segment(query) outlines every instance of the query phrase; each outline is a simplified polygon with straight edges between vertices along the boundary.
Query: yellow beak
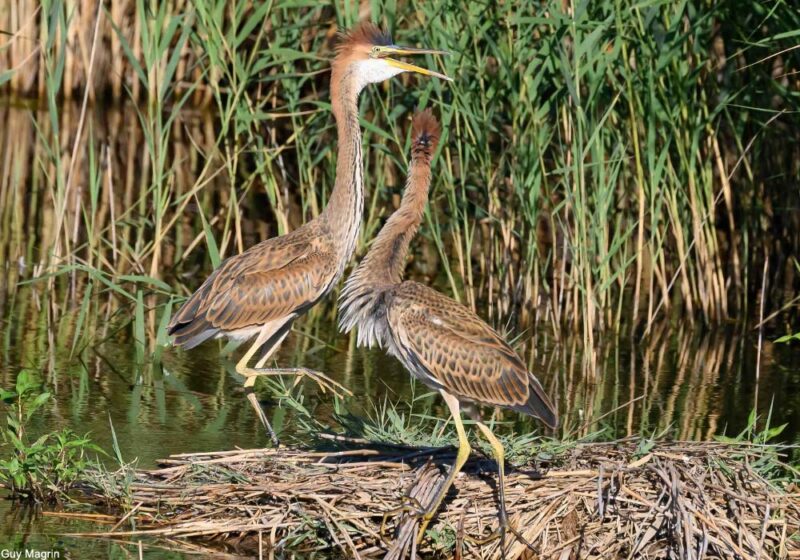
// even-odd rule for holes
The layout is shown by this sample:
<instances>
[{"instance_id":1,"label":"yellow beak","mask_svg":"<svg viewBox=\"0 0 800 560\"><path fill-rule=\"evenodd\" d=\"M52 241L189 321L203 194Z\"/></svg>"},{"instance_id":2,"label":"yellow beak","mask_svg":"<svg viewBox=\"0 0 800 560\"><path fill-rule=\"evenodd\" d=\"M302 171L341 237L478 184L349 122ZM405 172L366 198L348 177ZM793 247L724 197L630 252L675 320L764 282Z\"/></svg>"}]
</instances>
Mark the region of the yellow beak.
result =
<instances>
[{"instance_id":1,"label":"yellow beak","mask_svg":"<svg viewBox=\"0 0 800 560\"><path fill-rule=\"evenodd\" d=\"M444 55L449 55L447 51L431 49L404 47L392 45L390 46L382 46L378 48L376 55L378 58L382 58L390 65L405 71L414 72L425 75L435 77L449 81L453 81L451 78L441 73L388 57L391 55L409 56L425 54Z\"/></svg>"}]
</instances>

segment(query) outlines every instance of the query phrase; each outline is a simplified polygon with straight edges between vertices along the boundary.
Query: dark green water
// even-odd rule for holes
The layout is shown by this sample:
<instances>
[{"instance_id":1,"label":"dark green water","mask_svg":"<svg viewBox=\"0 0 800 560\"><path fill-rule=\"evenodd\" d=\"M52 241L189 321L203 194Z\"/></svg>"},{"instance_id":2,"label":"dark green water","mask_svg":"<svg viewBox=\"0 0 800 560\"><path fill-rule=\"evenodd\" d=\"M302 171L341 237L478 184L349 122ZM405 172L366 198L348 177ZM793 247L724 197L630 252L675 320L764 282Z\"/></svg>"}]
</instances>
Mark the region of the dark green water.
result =
<instances>
[{"instance_id":1,"label":"dark green water","mask_svg":"<svg viewBox=\"0 0 800 560\"><path fill-rule=\"evenodd\" d=\"M40 172L42 148L29 111L9 110L4 146L0 180L0 381L2 388L12 388L22 367L28 369L54 397L30 422L30 434L41 434L67 427L111 451L113 424L123 458L147 469L170 454L265 446L270 443L246 400L229 357L220 356L220 344L212 341L191 352L166 349L162 369L137 363L131 326L132 306L97 288L89 307L89 316L72 353L76 323L87 275L64 276L50 290L44 282L22 285L53 239L48 178ZM780 440L797 443L800 432L800 345L777 345L770 341L784 332L766 331L757 377L757 334L738 324L710 329L666 320L647 338L601 335L597 350L587 355L579 339L556 342L547 330L517 329L509 336L520 335L517 348L558 404L562 424L555 436L614 438L637 434L700 440L740 433L747 425L751 410L758 408L759 426L787 424ZM279 365L308 367L325 372L354 392L344 406L361 415L372 415L375 403L406 403L425 388L413 387L405 370L378 350L356 349L351 338L336 334L334 306L330 300L299 321L276 357ZM106 530L107 526L36 514L0 498L0 550L58 551L60 558L138 558L138 545L64 536L73 532ZM118 139L113 154L132 154L129 161L115 163L119 186L127 169L138 169L141 139L118 132L137 119L134 114L103 113L93 129L99 137ZM196 285L207 272L208 258L195 252L190 262L164 266L163 280L171 286ZM303 432L295 429L297 418L270 400L271 391L262 384L259 392L283 441L303 445ZM321 395L311 383L302 384L304 401L315 417L330 424L333 405L329 395ZM264 216L255 212L243 226L246 247L269 234ZM540 429L535 422L505 411L498 416L507 430L521 433ZM166 550L163 542L144 541L143 558L197 557L188 553ZM140 224L133 218L114 231L135 244ZM119 201L117 215L139 195L139 182L131 181L124 201ZM431 413L444 418L447 414L437 399L430 398ZM158 316L145 324L145 337L151 341ZM187 227L180 242L187 246L198 233ZM214 185L209 185L209 204L216 203ZM213 138L214 127L196 125ZM105 259L115 258L105 246ZM189 162L187 174L197 170Z\"/></svg>"},{"instance_id":2,"label":"dark green water","mask_svg":"<svg viewBox=\"0 0 800 560\"><path fill-rule=\"evenodd\" d=\"M228 358L220 357L220 344L214 341L190 352L167 349L162 372L136 366L131 341L123 335L110 339L70 359L58 353L53 356L47 343L34 337L21 337L23 317L7 313L0 324L0 340L5 341L0 371L3 387L11 387L21 367L39 365L43 381L55 395L50 405L32 420L31 432L41 433L63 427L87 434L104 449L112 449L110 422L114 426L125 461L137 459L139 467L151 467L169 454L263 446L270 444L243 395ZM744 428L755 401L756 339L733 329L702 333L675 328L647 341L611 340L599 351L594 368L587 364L579 345L554 344L543 337L529 340L519 348L528 357L537 348L531 366L557 401L563 422L558 435L583 436L602 429L604 437L659 433L678 438L709 439L722 434L734 435ZM407 401L411 394L410 378L395 361L379 352L352 348L349 338L335 334L330 309L326 309L299 323L282 348L277 362L284 365L303 365L324 371L354 391L347 407L368 414L373 404L387 398L392 402ZM9 500L1 500L0 515L4 529L0 534L0 548L58 549L74 558L125 557L136 550L117 543L65 537L63 533L98 530L96 525L57 518L25 515ZM800 423L800 354L796 347L764 342L758 390L758 410L764 417L772 407L771 425L788 424L780 439L796 442ZM285 440L302 444L302 435L292 429L292 415L269 403L269 389L260 388L271 417ZM307 405L323 420L331 415L331 400L308 383L303 386ZM535 423L506 412L500 417L518 432L536 429ZM182 557L159 548L146 548L145 558ZM444 416L445 411L434 401L434 412ZM18 298L25 295L27 288L18 291Z\"/></svg>"}]
</instances>

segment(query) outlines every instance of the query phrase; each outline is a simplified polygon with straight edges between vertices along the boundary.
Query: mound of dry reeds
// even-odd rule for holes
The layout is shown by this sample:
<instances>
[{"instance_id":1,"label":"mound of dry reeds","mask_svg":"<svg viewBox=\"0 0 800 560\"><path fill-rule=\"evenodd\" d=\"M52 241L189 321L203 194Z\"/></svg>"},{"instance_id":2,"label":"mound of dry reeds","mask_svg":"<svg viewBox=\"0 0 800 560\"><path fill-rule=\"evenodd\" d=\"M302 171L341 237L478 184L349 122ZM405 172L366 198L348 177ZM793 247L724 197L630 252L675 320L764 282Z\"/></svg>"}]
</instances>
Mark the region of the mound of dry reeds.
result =
<instances>
[{"instance_id":1,"label":"mound of dry reeds","mask_svg":"<svg viewBox=\"0 0 800 560\"><path fill-rule=\"evenodd\" d=\"M125 498L131 510L109 531L85 536L155 536L173 541L212 541L249 553L287 550L302 551L325 550L348 557L456 556L466 558L500 558L500 539L481 544L476 539L491 535L497 527L496 476L493 462L473 455L447 497L424 542L414 543L416 520L410 513L416 502L427 503L453 455L452 449L366 448L316 453L289 449L259 449L176 455L164 460L160 469L135 471ZM766 461L774 460L776 448L746 444L683 442L656 444L648 449L635 440L607 443L578 444L551 463L509 469L506 492L510 521L529 545L509 534L506 540L506 558L800 558L800 493L793 484L780 488L760 474ZM93 499L117 505L122 498L107 490L118 485L95 482L87 492ZM132 520L137 530L124 530Z\"/></svg>"}]
</instances>

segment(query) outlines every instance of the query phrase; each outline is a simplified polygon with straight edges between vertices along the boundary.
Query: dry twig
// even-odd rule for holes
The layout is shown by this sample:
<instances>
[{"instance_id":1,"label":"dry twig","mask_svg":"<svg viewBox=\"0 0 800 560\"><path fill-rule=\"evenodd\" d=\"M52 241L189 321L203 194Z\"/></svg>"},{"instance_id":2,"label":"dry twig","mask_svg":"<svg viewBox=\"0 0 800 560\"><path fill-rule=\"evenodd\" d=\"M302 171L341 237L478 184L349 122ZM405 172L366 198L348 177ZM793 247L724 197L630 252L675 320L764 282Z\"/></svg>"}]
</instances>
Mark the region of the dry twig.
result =
<instances>
[{"instance_id":1,"label":"dry twig","mask_svg":"<svg viewBox=\"0 0 800 560\"><path fill-rule=\"evenodd\" d=\"M425 503L441 477L449 449L410 454L405 448L385 447L323 453L285 449L260 449L171 456L160 470L137 471L127 501L138 506L120 519L135 519L137 530L86 533L82 536L115 538L147 535L187 542L199 539L206 545L216 541L250 552L258 550L260 535L270 535L266 546L314 550L335 549L349 557L396 559L454 553L457 533L477 537L497 529L495 481L481 471L482 460L469 461L433 526L438 538L415 544L414 503ZM611 444L580 444L550 466L550 470L534 476L525 468L509 469L506 492L509 517L522 536L536 547L541 558L778 558L799 555L800 494L781 491L750 467L775 449L745 444L678 442L656 444L646 456L638 457L636 441L628 440ZM500 558L499 541L478 545L466 539L458 545L464 558ZM507 559L527 558L531 551L521 542L507 545ZM115 501L100 490L110 485L88 485L86 492L100 503ZM388 520L389 529L382 534L383 514L397 510Z\"/></svg>"}]
</instances>

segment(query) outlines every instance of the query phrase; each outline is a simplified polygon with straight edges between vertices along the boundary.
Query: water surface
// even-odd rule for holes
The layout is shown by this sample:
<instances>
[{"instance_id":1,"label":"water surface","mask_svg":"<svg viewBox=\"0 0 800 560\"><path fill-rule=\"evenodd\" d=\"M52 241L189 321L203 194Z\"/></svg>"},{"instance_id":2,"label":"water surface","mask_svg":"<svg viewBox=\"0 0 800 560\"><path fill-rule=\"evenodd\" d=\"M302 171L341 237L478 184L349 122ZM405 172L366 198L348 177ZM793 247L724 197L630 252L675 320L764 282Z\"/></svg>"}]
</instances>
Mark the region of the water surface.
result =
<instances>
[{"instance_id":1,"label":"water surface","mask_svg":"<svg viewBox=\"0 0 800 560\"><path fill-rule=\"evenodd\" d=\"M262 446L270 444L242 392L241 383L233 371L234 356L221 354L222 345L214 340L190 352L166 348L160 366L148 359L166 296L161 292L144 290L146 358L137 355L132 324L134 306L95 281L94 291L84 300L91 280L78 270L58 277L49 285L35 269L53 239L54 210L47 205L49 188L40 139L34 125L40 113L28 108L6 109L7 134L3 136L3 165L0 180L0 212L4 225L0 230L0 385L10 389L22 367L31 371L55 397L30 423L32 435L65 428L90 436L102 449L112 450L112 425L124 460L148 468L170 454ZM800 347L770 342L780 334L766 328L759 366L756 330L740 324L711 328L666 320L647 335L603 335L595 349L587 353L580 340L564 333L559 341L547 326L513 325L510 330L517 349L557 402L562 424L555 436L616 438L633 434L703 440L724 434L735 435L746 428L754 407L760 416L759 427L787 424L780 440L797 443L800 430ZM335 332L336 312L332 302L325 302L299 321L275 358L280 365L309 367L325 372L354 392L344 406L356 414L373 415L377 402L406 403L427 391L413 384L397 362L380 351L355 348L353 339ZM97 524L54 517L30 515L8 500L0 500L0 548L58 550L73 558L130 557L136 550L117 543L62 537L59 533L98 530ZM138 151L141 139L126 127L136 120L130 113L93 112L92 130L98 139L108 140L116 191L107 194L119 218L146 186ZM180 256L202 230L196 208L188 207L186 223L164 251L160 280L179 293L179 286L195 287L209 269L207 256L199 249ZM256 208L263 195L250 193L241 228L244 247L275 233L275 226ZM283 440L303 445L306 434L296 428L296 417L277 405L272 392L262 384L260 394ZM305 405L318 419L335 427L332 399L306 382L301 388ZM145 203L142 212L119 219L116 243L136 245L148 210ZM505 431L525 432L541 429L534 421L503 411L495 416ZM213 138L213 128L200 115L188 116L183 124L200 138ZM225 199L225 181L220 178L207 186L209 205ZM437 282L424 272L436 269L437 264L418 257L411 272L425 281ZM183 553L166 551L147 541L144 558L181 558ZM191 184L203 163L187 161L183 188ZM296 226L303 210L296 206L287 212L289 227ZM476 310L485 317L498 316L497 310L479 302ZM433 414L447 417L441 402L430 396ZM188 138L176 138L176 155L187 146ZM116 263L117 253L96 251ZM70 151L69 133L64 135L63 151ZM79 326L82 306L88 310ZM86 233L77 230L76 243ZM77 179L86 189L86 176Z\"/></svg>"}]
</instances>

